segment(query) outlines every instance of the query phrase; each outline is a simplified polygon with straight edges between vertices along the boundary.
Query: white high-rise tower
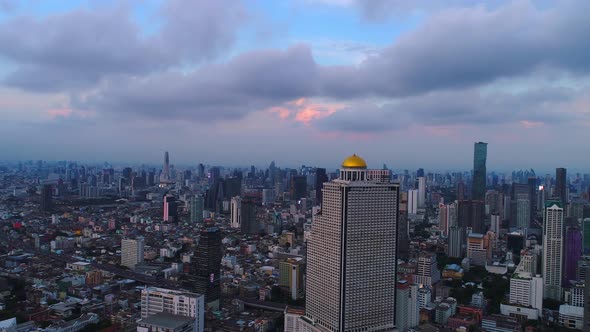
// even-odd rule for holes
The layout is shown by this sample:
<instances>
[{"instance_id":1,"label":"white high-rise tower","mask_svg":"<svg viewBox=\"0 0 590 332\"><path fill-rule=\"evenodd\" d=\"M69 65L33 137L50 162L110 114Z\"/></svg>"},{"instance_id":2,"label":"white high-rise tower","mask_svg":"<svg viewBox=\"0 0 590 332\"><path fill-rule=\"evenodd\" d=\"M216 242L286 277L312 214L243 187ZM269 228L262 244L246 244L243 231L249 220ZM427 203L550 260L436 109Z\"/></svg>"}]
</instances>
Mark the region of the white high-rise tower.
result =
<instances>
[{"instance_id":1,"label":"white high-rise tower","mask_svg":"<svg viewBox=\"0 0 590 332\"><path fill-rule=\"evenodd\" d=\"M323 184L322 209L312 225L310 238L308 242L308 260L306 286L306 314L301 320L304 331L389 331L395 329L397 245L397 231L399 196L399 186L389 182L389 170L368 170L365 161L354 154L343 161L339 179Z\"/></svg>"},{"instance_id":2,"label":"white high-rise tower","mask_svg":"<svg viewBox=\"0 0 590 332\"><path fill-rule=\"evenodd\" d=\"M561 302L562 294L561 284L562 280L563 244L563 232L564 210L560 201L547 201L544 214L543 237L543 270L544 292L544 296Z\"/></svg>"}]
</instances>

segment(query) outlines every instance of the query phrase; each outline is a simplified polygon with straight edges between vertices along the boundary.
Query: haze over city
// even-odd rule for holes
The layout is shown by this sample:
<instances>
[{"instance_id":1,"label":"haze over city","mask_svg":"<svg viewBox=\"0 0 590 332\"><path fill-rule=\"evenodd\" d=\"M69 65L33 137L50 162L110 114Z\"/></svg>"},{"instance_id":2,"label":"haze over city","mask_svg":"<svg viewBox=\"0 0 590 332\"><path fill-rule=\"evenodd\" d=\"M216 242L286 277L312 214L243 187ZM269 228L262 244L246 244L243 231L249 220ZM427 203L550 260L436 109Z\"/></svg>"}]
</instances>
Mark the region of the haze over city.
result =
<instances>
[{"instance_id":1,"label":"haze over city","mask_svg":"<svg viewBox=\"0 0 590 332\"><path fill-rule=\"evenodd\" d=\"M0 105L3 159L15 160L31 159L142 162L160 162L161 151L169 150L177 163L201 163L237 165L267 165L272 159L281 165L309 164L337 168L342 156L358 151L376 168L384 163L393 168L428 167L439 169L469 169L473 141L489 142L489 169L535 168L549 171L558 166L585 170L590 157L584 152L590 120L588 90L589 49L583 41L590 27L586 14L590 7L587 1L398 1L312 0L288 1L226 0L204 1L0 1Z\"/></svg>"}]
</instances>

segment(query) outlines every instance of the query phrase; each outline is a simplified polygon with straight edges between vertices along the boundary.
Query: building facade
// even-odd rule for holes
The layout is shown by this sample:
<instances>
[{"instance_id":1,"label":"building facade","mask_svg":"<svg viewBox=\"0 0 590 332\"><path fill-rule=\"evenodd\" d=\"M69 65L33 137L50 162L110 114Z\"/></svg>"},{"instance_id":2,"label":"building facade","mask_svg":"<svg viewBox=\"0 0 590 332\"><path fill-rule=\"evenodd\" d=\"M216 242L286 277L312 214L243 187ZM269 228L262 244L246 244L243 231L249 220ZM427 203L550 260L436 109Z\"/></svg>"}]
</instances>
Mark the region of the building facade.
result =
<instances>
[{"instance_id":1,"label":"building facade","mask_svg":"<svg viewBox=\"0 0 590 332\"><path fill-rule=\"evenodd\" d=\"M306 291L306 315L302 318L308 331L359 331L363 329L375 331L385 331L394 329L396 301L397 232L399 195L399 186L389 182L389 170L368 170L365 161L354 154L343 162L339 179L324 183L321 214L317 215L311 231L311 237L308 244Z\"/></svg>"},{"instance_id":2,"label":"building facade","mask_svg":"<svg viewBox=\"0 0 590 332\"><path fill-rule=\"evenodd\" d=\"M560 301L562 300L562 291L563 253L563 232L564 210L561 201L548 201L545 208L544 217L543 242L543 268L544 290L544 297Z\"/></svg>"}]
</instances>

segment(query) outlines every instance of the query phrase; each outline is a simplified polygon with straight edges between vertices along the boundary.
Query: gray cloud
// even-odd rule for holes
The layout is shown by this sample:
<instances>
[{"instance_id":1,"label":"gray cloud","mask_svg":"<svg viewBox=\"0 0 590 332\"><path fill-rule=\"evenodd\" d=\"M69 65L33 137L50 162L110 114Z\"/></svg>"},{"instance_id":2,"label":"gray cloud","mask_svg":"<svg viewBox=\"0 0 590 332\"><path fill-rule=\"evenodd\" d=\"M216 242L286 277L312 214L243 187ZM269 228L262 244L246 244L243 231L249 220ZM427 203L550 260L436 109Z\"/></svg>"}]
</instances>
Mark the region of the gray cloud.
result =
<instances>
[{"instance_id":1,"label":"gray cloud","mask_svg":"<svg viewBox=\"0 0 590 332\"><path fill-rule=\"evenodd\" d=\"M569 89L545 89L512 94L498 92L482 93L476 90L468 90L435 92L424 95L401 98L381 106L369 104L354 105L347 109L335 113L316 122L319 127L326 130L339 131L347 131L361 133L388 131L406 127L413 124L433 126L446 126L460 124L471 124L481 126L490 126L506 124L518 124L522 121L530 123L548 123L553 124L570 123L579 119L585 115L568 113L567 110L580 91Z\"/></svg>"},{"instance_id":2,"label":"gray cloud","mask_svg":"<svg viewBox=\"0 0 590 332\"><path fill-rule=\"evenodd\" d=\"M189 74L173 72L158 73L144 78L133 78L110 80L98 92L78 101L76 106L85 109L95 109L119 113L133 113L155 117L192 119L198 121L209 122L221 119L239 118L250 112L260 110L299 97L312 94L317 90L314 83L317 79L317 70L310 51L306 46L300 45L283 51L265 50L246 53L235 58L226 64L206 65Z\"/></svg>"},{"instance_id":3,"label":"gray cloud","mask_svg":"<svg viewBox=\"0 0 590 332\"><path fill-rule=\"evenodd\" d=\"M441 89L455 89L476 86L489 83L499 78L525 76L546 67L551 67L584 74L590 69L590 47L580 41L590 29L590 20L586 20L584 13L590 9L590 3L584 2L579 8L569 5L541 11L526 3L517 3L492 11L479 7L475 8L448 10L436 13L417 29L403 35L391 46L382 50L378 55L369 58L357 68L324 68L323 73L324 93L330 95L353 94L357 96L372 95L395 97L418 94Z\"/></svg>"},{"instance_id":4,"label":"gray cloud","mask_svg":"<svg viewBox=\"0 0 590 332\"><path fill-rule=\"evenodd\" d=\"M93 87L103 78L112 75L142 75L176 66L180 63L194 63L215 57L233 45L238 28L243 24L245 15L241 2L228 0L194 1L171 0L165 3L158 13L163 20L161 30L151 37L144 37L139 27L132 21L130 9L123 7L101 7L92 11L78 10L49 16L45 18L36 18L25 16L9 19L0 24L0 55L15 63L19 67L4 79L4 84L34 91L58 91Z\"/></svg>"}]
</instances>

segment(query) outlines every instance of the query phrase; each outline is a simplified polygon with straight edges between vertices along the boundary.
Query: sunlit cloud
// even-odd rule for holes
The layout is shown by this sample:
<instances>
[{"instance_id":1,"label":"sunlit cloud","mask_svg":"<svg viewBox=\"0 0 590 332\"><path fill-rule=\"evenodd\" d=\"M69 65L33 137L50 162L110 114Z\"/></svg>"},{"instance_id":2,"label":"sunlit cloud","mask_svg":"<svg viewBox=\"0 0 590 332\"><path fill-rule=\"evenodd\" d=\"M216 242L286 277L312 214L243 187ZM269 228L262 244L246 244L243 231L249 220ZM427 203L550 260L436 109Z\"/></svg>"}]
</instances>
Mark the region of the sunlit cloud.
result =
<instances>
[{"instance_id":1,"label":"sunlit cloud","mask_svg":"<svg viewBox=\"0 0 590 332\"><path fill-rule=\"evenodd\" d=\"M310 125L312 121L324 118L346 107L344 104L313 102L305 98L298 98L298 99L287 102L282 106L273 107L268 110L272 113L276 113L278 117L284 120L291 120L295 122L303 123L305 125Z\"/></svg>"},{"instance_id":2,"label":"sunlit cloud","mask_svg":"<svg viewBox=\"0 0 590 332\"><path fill-rule=\"evenodd\" d=\"M45 112L49 119L53 120L74 118L79 118L83 119L95 116L95 112L91 111L86 111L76 110L69 108L61 108L57 109L50 109Z\"/></svg>"},{"instance_id":3,"label":"sunlit cloud","mask_svg":"<svg viewBox=\"0 0 590 332\"><path fill-rule=\"evenodd\" d=\"M544 125L544 122L538 121L533 121L523 120L521 121L520 122L521 126L527 129L540 127Z\"/></svg>"}]
</instances>

